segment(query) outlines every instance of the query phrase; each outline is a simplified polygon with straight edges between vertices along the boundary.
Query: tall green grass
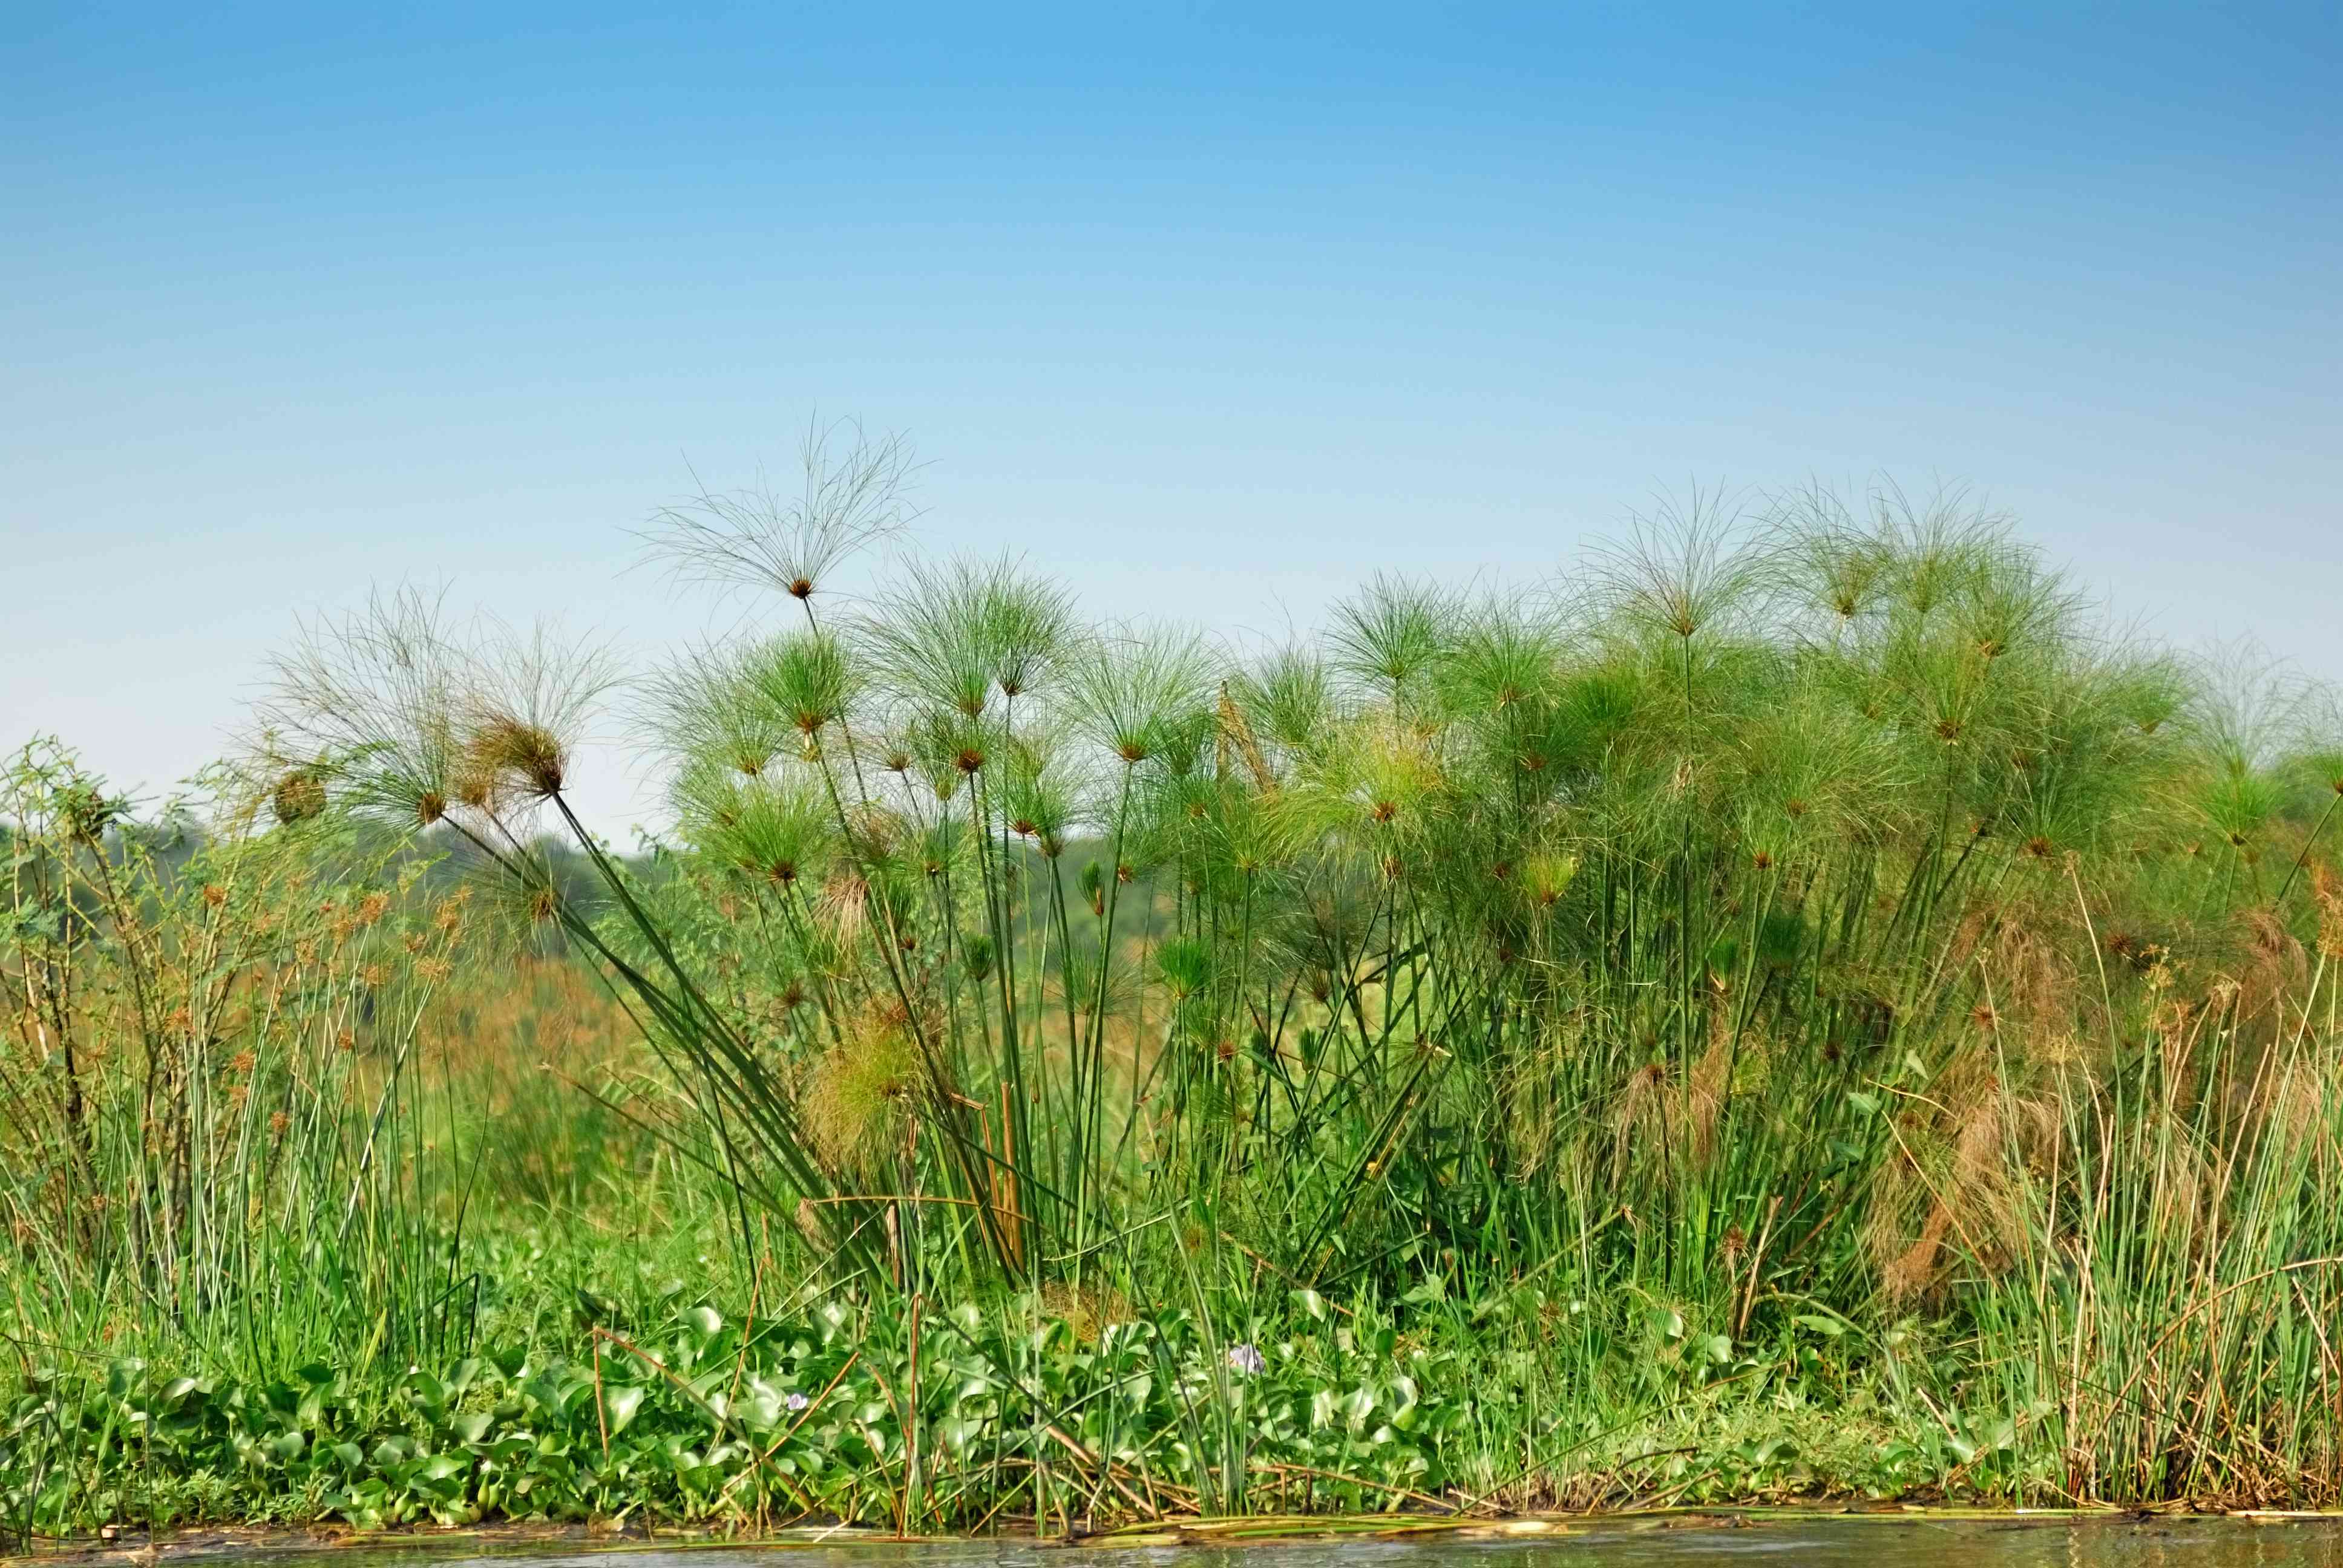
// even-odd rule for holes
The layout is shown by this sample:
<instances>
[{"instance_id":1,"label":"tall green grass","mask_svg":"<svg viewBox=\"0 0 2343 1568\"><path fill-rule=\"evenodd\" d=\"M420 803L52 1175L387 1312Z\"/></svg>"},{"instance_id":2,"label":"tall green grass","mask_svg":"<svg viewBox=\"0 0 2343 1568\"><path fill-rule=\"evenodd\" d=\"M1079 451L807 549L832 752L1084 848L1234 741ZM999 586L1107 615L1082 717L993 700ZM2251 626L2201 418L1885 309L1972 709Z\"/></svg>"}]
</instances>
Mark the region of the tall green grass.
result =
<instances>
[{"instance_id":1,"label":"tall green grass","mask_svg":"<svg viewBox=\"0 0 2343 1568\"><path fill-rule=\"evenodd\" d=\"M1960 495L1791 493L1729 516L1705 496L1528 591L1477 594L1378 577L1292 647L1234 651L1180 628L1091 625L1049 578L1011 559L903 558L860 599L836 591L842 564L900 530L905 453L883 443L810 455L803 494L704 497L653 530L678 575L747 592L770 619L635 678L542 637L462 625L412 594L312 630L280 661L266 716L280 798L458 850L487 875L480 903L559 940L604 979L660 1062L676 1115L592 1084L594 1104L710 1184L749 1292L809 1278L910 1323L950 1302L1190 1323L1210 1376L1183 1411L1184 1497L1228 1509L1263 1499L1238 1352L1330 1303L1403 1305L1427 1333L1541 1362L1521 1402L1476 1405L1483 1448L1457 1494L1526 1503L1570 1495L1618 1420L1724 1399L1845 1402L1937 1483L2037 1499L2334 1496L2342 1374L2330 1340L2343 1248L2321 1199L2337 1156L2334 974L2343 910L2328 839L2343 779L2331 700L2247 659L2195 660L2117 634L2039 552ZM669 780L674 826L649 859L621 859L583 828L568 797L578 735L614 704ZM566 831L601 882L593 902L562 882L537 835ZM1049 1513L1038 1459L1021 1505Z\"/></svg>"},{"instance_id":2,"label":"tall green grass","mask_svg":"<svg viewBox=\"0 0 2343 1568\"><path fill-rule=\"evenodd\" d=\"M460 1150L422 1157L421 1076L414 1070L418 1017L447 973L463 923L458 902L417 910L387 846L369 850L326 818L324 789L306 775L257 790L215 773L206 820L140 825L63 750L35 743L0 777L0 815L9 821L8 1058L0 1089L0 1193L16 1245L9 1282L20 1321L45 1342L17 1348L42 1360L88 1355L144 1324L170 1323L218 1365L268 1365L354 1344L398 1361L460 1343L468 1312L449 1233L449 1191L467 1167Z\"/></svg>"}]
</instances>

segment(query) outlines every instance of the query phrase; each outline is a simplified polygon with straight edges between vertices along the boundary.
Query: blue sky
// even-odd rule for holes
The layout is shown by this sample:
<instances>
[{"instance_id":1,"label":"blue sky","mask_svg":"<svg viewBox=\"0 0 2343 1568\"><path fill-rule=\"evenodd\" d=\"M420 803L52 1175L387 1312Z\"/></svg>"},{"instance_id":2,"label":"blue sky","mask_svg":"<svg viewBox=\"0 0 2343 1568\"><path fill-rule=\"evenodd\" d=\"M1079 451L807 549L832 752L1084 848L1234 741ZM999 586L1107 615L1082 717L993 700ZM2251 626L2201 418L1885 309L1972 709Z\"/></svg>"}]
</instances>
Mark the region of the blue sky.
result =
<instances>
[{"instance_id":1,"label":"blue sky","mask_svg":"<svg viewBox=\"0 0 2343 1568\"><path fill-rule=\"evenodd\" d=\"M910 432L923 454L927 543L1026 552L1104 614L1169 613L1234 631L1309 624L1345 585L1377 568L1522 579L1554 569L1665 487L1945 476L1976 483L2127 614L2185 643L2249 633L2322 675L2343 677L2343 441L2339 441L2343 23L2330 7L1584 7L720 8L656 16L597 7L169 8L17 3L0 56L0 521L12 582L0 732L61 731L119 779L160 789L216 749L294 615L411 576L520 617L548 610L654 649L723 619L628 566L628 528L699 476L720 487L787 463L813 410ZM617 758L599 757L589 798L614 829L635 809Z\"/></svg>"}]
</instances>

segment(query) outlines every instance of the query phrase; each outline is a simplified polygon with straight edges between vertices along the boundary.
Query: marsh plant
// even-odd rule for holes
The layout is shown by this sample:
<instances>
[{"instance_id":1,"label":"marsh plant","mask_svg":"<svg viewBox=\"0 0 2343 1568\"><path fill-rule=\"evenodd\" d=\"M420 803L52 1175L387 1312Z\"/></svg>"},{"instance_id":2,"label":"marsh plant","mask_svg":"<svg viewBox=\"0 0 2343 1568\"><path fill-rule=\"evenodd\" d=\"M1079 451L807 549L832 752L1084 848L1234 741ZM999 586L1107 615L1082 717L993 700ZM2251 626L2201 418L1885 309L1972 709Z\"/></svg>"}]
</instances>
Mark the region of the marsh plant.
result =
<instances>
[{"instance_id":1,"label":"marsh plant","mask_svg":"<svg viewBox=\"0 0 2343 1568\"><path fill-rule=\"evenodd\" d=\"M1235 1392L1263 1352L1226 1320L1233 1282L1279 1301L1471 1304L1458 1332L1520 1336L1583 1409L1715 1377L1803 1399L1818 1335L1857 1357L1956 1483L2032 1497L2335 1496L2343 1379L2328 1330L2343 1300L2335 1011L2343 893L2329 860L2343 737L2326 698L2247 658L2207 663L2116 634L2043 555L1964 494L1789 492L1737 508L1704 494L1534 588L1478 593L1377 576L1292 646L1234 651L1179 626L1094 624L1048 574L1016 558L898 556L850 598L839 573L900 546L912 464L898 441L814 440L802 490L704 497L663 515L648 537L678 578L745 596L748 628L631 678L554 639L463 623L411 592L309 631L280 662L266 713L279 818L361 822L461 849L518 920L559 932L634 1019L689 1116L642 1123L714 1182L753 1290L786 1275L881 1301L912 1332L938 1300L1039 1301L1095 1332L1180 1312L1215 1394L1183 1415L1188 1494L1233 1507L1258 1495ZM593 712L620 712L667 781L672 819L649 859L621 859L580 823L568 791ZM1586 1430L1566 1409L1455 1483L1483 1499L1555 1496L1554 1445ZM601 881L590 905L548 873L541 828L567 832Z\"/></svg>"},{"instance_id":2,"label":"marsh plant","mask_svg":"<svg viewBox=\"0 0 2343 1568\"><path fill-rule=\"evenodd\" d=\"M0 813L9 823L4 1062L0 1062L0 1195L14 1239L12 1304L43 1348L103 1346L143 1323L167 1322L239 1365L357 1347L388 1361L461 1345L468 1312L440 1191L461 1161L418 1158L423 1084L414 1070L418 1019L447 977L468 920L462 896L425 906L410 897L415 869L328 813L324 778L307 770L255 779L219 769L206 778L204 809L146 824L55 743L34 743L0 777Z\"/></svg>"}]
</instances>

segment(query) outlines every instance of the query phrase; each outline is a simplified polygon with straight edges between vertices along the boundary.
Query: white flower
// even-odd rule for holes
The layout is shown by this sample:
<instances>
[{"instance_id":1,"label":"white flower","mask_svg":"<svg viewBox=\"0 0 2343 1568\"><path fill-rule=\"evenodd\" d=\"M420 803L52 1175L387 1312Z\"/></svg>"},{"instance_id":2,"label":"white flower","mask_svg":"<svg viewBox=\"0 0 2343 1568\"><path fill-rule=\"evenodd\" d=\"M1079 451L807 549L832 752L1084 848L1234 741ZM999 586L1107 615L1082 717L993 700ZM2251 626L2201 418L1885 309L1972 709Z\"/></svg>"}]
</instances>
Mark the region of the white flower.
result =
<instances>
[{"instance_id":1,"label":"white flower","mask_svg":"<svg viewBox=\"0 0 2343 1568\"><path fill-rule=\"evenodd\" d=\"M786 1395L784 1402L785 1408L792 1412L804 1411L810 1402L808 1397L801 1392L793 1391Z\"/></svg>"},{"instance_id":2,"label":"white flower","mask_svg":"<svg viewBox=\"0 0 2343 1568\"><path fill-rule=\"evenodd\" d=\"M1231 1347L1227 1353L1228 1363L1233 1370L1248 1375L1258 1374L1265 1369L1265 1360L1260 1350L1251 1342L1240 1342Z\"/></svg>"}]
</instances>

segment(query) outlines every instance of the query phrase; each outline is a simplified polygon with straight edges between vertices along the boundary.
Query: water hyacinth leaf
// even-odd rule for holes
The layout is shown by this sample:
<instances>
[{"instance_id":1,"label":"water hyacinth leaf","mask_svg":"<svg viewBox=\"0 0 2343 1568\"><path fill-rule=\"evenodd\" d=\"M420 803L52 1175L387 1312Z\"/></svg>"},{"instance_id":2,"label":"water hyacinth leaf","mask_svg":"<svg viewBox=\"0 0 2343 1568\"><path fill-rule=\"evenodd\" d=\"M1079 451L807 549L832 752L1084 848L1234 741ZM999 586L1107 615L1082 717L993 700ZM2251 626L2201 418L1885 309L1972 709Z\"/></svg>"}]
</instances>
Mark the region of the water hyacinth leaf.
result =
<instances>
[{"instance_id":1,"label":"water hyacinth leaf","mask_svg":"<svg viewBox=\"0 0 2343 1568\"><path fill-rule=\"evenodd\" d=\"M607 1384L603 1398L604 1410L613 1432L621 1432L632 1422L642 1406L648 1391L641 1385Z\"/></svg>"}]
</instances>

